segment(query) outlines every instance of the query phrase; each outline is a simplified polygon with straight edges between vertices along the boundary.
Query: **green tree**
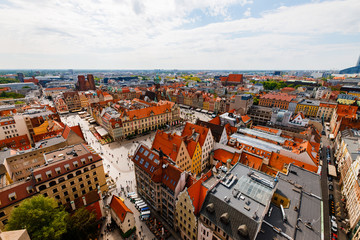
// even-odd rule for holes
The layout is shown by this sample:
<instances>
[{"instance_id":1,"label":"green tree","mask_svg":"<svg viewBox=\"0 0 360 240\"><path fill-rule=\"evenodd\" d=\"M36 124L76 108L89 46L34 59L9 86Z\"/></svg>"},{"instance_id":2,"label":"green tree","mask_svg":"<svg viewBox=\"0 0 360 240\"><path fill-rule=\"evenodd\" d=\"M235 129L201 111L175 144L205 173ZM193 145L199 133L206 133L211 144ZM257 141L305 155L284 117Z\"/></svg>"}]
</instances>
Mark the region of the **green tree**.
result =
<instances>
[{"instance_id":1,"label":"green tree","mask_svg":"<svg viewBox=\"0 0 360 240\"><path fill-rule=\"evenodd\" d=\"M259 98L255 97L253 99L253 103L254 105L258 105L259 103Z\"/></svg>"},{"instance_id":2,"label":"green tree","mask_svg":"<svg viewBox=\"0 0 360 240\"><path fill-rule=\"evenodd\" d=\"M78 240L93 239L96 237L97 225L96 215L94 213L90 213L89 211L84 208L80 208L72 215L68 217L67 223L67 231L68 232L63 235L62 239L71 240Z\"/></svg>"},{"instance_id":3,"label":"green tree","mask_svg":"<svg viewBox=\"0 0 360 240\"><path fill-rule=\"evenodd\" d=\"M66 219L68 214L62 207L58 207L58 204L56 200L51 198L45 197L43 195L39 195L32 198L25 200L16 208L12 212L8 223L6 226L6 230L12 230L27 229L28 232L32 240L56 240L61 239L61 237L66 231Z\"/></svg>"}]
</instances>

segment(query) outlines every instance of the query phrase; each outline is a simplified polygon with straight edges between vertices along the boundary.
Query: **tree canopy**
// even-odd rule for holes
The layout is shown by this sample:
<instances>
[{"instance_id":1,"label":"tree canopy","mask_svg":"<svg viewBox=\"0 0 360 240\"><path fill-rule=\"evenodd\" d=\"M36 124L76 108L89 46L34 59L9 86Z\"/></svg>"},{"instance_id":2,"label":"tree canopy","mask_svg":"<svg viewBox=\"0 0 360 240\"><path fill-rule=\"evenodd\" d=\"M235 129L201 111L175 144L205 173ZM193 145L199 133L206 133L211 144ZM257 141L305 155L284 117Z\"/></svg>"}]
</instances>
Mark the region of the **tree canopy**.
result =
<instances>
[{"instance_id":1,"label":"tree canopy","mask_svg":"<svg viewBox=\"0 0 360 240\"><path fill-rule=\"evenodd\" d=\"M90 213L89 211L84 208L79 208L81 209L76 210L74 214L68 217L67 223L67 233L64 234L63 237L64 240L83 240L92 238L92 239L96 237L96 233L97 229L96 227L97 223L96 216L94 213Z\"/></svg>"},{"instance_id":2,"label":"tree canopy","mask_svg":"<svg viewBox=\"0 0 360 240\"><path fill-rule=\"evenodd\" d=\"M6 226L6 230L12 230L27 229L29 235L32 240L56 240L61 239L61 236L66 232L66 228L67 224L66 221L68 214L62 207L58 207L58 204L56 200L51 198L45 197L43 195L39 195L32 198L25 200L16 208L12 212L8 223Z\"/></svg>"}]
</instances>

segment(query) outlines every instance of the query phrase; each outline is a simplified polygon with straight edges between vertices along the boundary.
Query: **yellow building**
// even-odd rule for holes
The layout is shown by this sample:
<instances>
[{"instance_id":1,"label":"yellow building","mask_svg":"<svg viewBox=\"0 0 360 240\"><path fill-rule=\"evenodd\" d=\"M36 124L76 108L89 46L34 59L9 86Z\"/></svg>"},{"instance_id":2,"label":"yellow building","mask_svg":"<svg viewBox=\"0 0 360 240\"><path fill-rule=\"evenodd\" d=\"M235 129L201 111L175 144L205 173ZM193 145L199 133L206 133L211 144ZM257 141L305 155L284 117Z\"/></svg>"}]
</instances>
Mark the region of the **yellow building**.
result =
<instances>
[{"instance_id":1,"label":"yellow building","mask_svg":"<svg viewBox=\"0 0 360 240\"><path fill-rule=\"evenodd\" d=\"M203 109L205 110L209 110L209 102L208 101L204 101L203 104Z\"/></svg>"},{"instance_id":2,"label":"yellow building","mask_svg":"<svg viewBox=\"0 0 360 240\"><path fill-rule=\"evenodd\" d=\"M195 175L198 175L201 171L201 160L202 154L201 147L199 143L192 140L188 140L190 141L187 141L187 149L189 153L191 160L191 173Z\"/></svg>"},{"instance_id":3,"label":"yellow building","mask_svg":"<svg viewBox=\"0 0 360 240\"><path fill-rule=\"evenodd\" d=\"M303 100L297 104L295 111L295 113L302 112L305 116L306 117L316 117L318 113L320 102L321 101L305 99Z\"/></svg>"}]
</instances>

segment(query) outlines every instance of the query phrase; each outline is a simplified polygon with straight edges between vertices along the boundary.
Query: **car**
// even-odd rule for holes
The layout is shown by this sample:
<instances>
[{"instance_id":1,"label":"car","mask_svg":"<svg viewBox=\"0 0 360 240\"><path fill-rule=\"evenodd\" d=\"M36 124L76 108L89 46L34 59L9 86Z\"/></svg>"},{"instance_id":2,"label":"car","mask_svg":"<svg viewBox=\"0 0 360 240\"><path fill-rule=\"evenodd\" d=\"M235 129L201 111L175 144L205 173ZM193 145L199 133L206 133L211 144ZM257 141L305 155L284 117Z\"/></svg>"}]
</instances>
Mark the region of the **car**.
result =
<instances>
[{"instance_id":1,"label":"car","mask_svg":"<svg viewBox=\"0 0 360 240\"><path fill-rule=\"evenodd\" d=\"M334 190L333 185L329 185L329 190L332 191Z\"/></svg>"},{"instance_id":2,"label":"car","mask_svg":"<svg viewBox=\"0 0 360 240\"><path fill-rule=\"evenodd\" d=\"M332 176L328 176L328 181L332 182L333 179Z\"/></svg>"},{"instance_id":3,"label":"car","mask_svg":"<svg viewBox=\"0 0 360 240\"><path fill-rule=\"evenodd\" d=\"M324 135L325 137L326 134L324 130L322 131L322 135Z\"/></svg>"},{"instance_id":4,"label":"car","mask_svg":"<svg viewBox=\"0 0 360 240\"><path fill-rule=\"evenodd\" d=\"M333 194L329 194L329 200L335 201L334 200L334 195Z\"/></svg>"},{"instance_id":5,"label":"car","mask_svg":"<svg viewBox=\"0 0 360 240\"><path fill-rule=\"evenodd\" d=\"M331 223L331 228L332 232L337 232L337 224L336 220L333 219L336 217L332 216Z\"/></svg>"},{"instance_id":6,"label":"car","mask_svg":"<svg viewBox=\"0 0 360 240\"><path fill-rule=\"evenodd\" d=\"M337 240L338 238L337 234L333 233L331 235L331 240Z\"/></svg>"}]
</instances>

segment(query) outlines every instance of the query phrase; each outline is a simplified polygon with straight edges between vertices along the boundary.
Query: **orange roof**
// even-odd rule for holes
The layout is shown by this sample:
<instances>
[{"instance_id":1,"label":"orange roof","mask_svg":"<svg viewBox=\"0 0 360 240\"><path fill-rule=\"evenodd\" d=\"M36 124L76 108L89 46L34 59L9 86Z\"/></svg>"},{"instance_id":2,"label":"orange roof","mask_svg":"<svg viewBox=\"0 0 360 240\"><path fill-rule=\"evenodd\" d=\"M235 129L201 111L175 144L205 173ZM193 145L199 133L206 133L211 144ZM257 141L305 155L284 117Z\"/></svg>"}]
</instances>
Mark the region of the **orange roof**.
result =
<instances>
[{"instance_id":1,"label":"orange roof","mask_svg":"<svg viewBox=\"0 0 360 240\"><path fill-rule=\"evenodd\" d=\"M176 134L166 133L162 131L158 130L156 133L152 146L152 149L162 150L162 152L172 159L174 161L176 161L178 153L180 149L181 144L183 141L182 137Z\"/></svg>"},{"instance_id":2,"label":"orange roof","mask_svg":"<svg viewBox=\"0 0 360 240\"><path fill-rule=\"evenodd\" d=\"M235 165L238 162L240 154L236 152L234 153L232 153L223 149L218 149L214 151L214 159L220 161L224 164L227 164L228 159L232 160L231 161L231 165Z\"/></svg>"},{"instance_id":3,"label":"orange roof","mask_svg":"<svg viewBox=\"0 0 360 240\"><path fill-rule=\"evenodd\" d=\"M218 125L221 125L221 121L219 116L217 116L208 122L210 122L210 123Z\"/></svg>"},{"instance_id":4,"label":"orange roof","mask_svg":"<svg viewBox=\"0 0 360 240\"><path fill-rule=\"evenodd\" d=\"M210 129L202 126L197 125L187 122L184 128L181 137L189 136L187 137L192 136L193 132L191 131L193 131L199 134L199 138L198 140L200 144L201 148L202 147L204 143L209 130Z\"/></svg>"},{"instance_id":5,"label":"orange roof","mask_svg":"<svg viewBox=\"0 0 360 240\"><path fill-rule=\"evenodd\" d=\"M246 123L250 121L252 119L247 115L243 115L245 116L241 116L243 122Z\"/></svg>"},{"instance_id":6,"label":"orange roof","mask_svg":"<svg viewBox=\"0 0 360 240\"><path fill-rule=\"evenodd\" d=\"M194 207L194 214L197 215L198 215L206 196L208 190L202 183L212 176L212 174L211 170L205 174L197 181L191 185L188 189L188 193L190 197L192 200L192 204Z\"/></svg>"},{"instance_id":7,"label":"orange roof","mask_svg":"<svg viewBox=\"0 0 360 240\"><path fill-rule=\"evenodd\" d=\"M65 90L68 88L64 87L56 87L52 88L46 88L45 91L49 91L60 90Z\"/></svg>"},{"instance_id":8,"label":"orange roof","mask_svg":"<svg viewBox=\"0 0 360 240\"><path fill-rule=\"evenodd\" d=\"M337 111L338 117L352 118L352 119L356 118L356 113L358 108L357 106L345 105L339 104L337 108Z\"/></svg>"},{"instance_id":9,"label":"orange roof","mask_svg":"<svg viewBox=\"0 0 360 240\"><path fill-rule=\"evenodd\" d=\"M319 108L320 107L335 108L336 108L337 104L335 103L326 103L320 102Z\"/></svg>"},{"instance_id":10,"label":"orange roof","mask_svg":"<svg viewBox=\"0 0 360 240\"><path fill-rule=\"evenodd\" d=\"M271 99L275 100L284 101L290 102L291 100L296 98L296 96L294 95L290 95L286 93L268 93L260 97L262 99Z\"/></svg>"},{"instance_id":11,"label":"orange roof","mask_svg":"<svg viewBox=\"0 0 360 240\"><path fill-rule=\"evenodd\" d=\"M277 129L267 127L261 126L254 126L253 129L257 129L259 130L268 132L273 133L275 134L279 132L279 130Z\"/></svg>"},{"instance_id":12,"label":"orange roof","mask_svg":"<svg viewBox=\"0 0 360 240\"><path fill-rule=\"evenodd\" d=\"M257 156L253 154L250 154L244 151L243 152L241 155L241 159L240 162L250 167L255 169L260 170L262 165L263 160L262 158Z\"/></svg>"},{"instance_id":13,"label":"orange roof","mask_svg":"<svg viewBox=\"0 0 360 240\"><path fill-rule=\"evenodd\" d=\"M138 119L145 118L149 117L151 114L152 113L155 115L157 115L165 113L168 111L169 113L171 110L171 105L169 104L162 104L164 105L155 106L139 109L127 111L125 113L132 121L135 116Z\"/></svg>"},{"instance_id":14,"label":"orange roof","mask_svg":"<svg viewBox=\"0 0 360 240\"><path fill-rule=\"evenodd\" d=\"M125 204L121 199L114 195L113 194L110 204L110 208L113 209L116 214L119 218L121 222L123 222L126 216L127 212L132 213L132 212Z\"/></svg>"},{"instance_id":15,"label":"orange roof","mask_svg":"<svg viewBox=\"0 0 360 240\"><path fill-rule=\"evenodd\" d=\"M85 140L84 136L81 129L80 125L76 125L71 127L70 127L73 132L74 132L83 139Z\"/></svg>"},{"instance_id":16,"label":"orange roof","mask_svg":"<svg viewBox=\"0 0 360 240\"><path fill-rule=\"evenodd\" d=\"M190 156L192 158L195 152L197 144L197 142L196 142L191 139L192 140L187 141L187 149Z\"/></svg>"},{"instance_id":17,"label":"orange roof","mask_svg":"<svg viewBox=\"0 0 360 240\"><path fill-rule=\"evenodd\" d=\"M241 74L229 74L229 76L227 77L221 77L221 81L224 82L226 81L231 82L237 82L239 83L243 81L243 75Z\"/></svg>"}]
</instances>

